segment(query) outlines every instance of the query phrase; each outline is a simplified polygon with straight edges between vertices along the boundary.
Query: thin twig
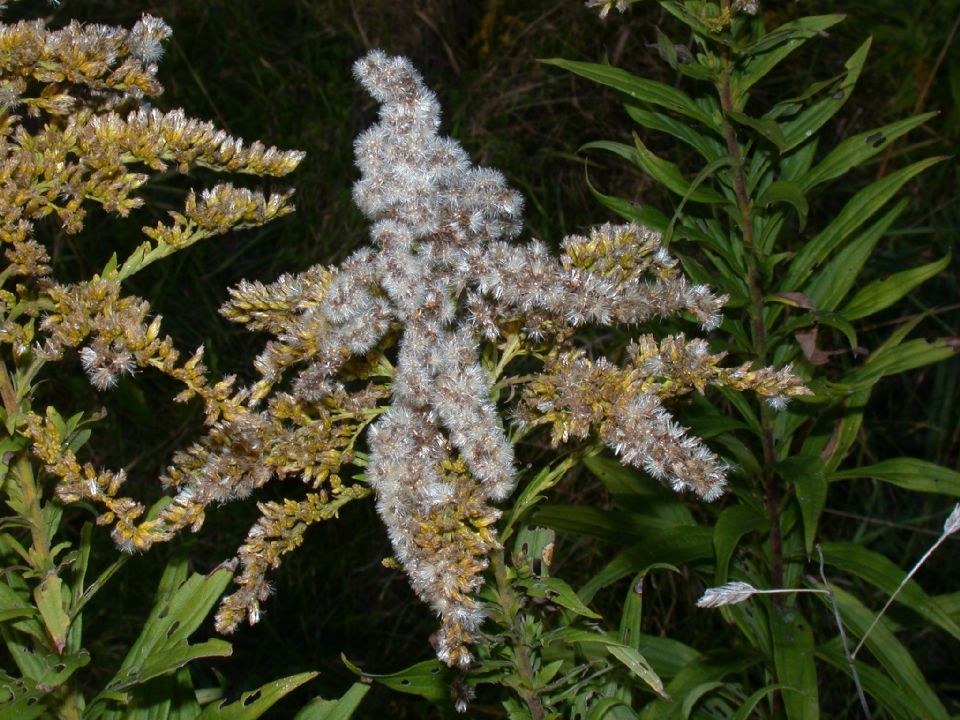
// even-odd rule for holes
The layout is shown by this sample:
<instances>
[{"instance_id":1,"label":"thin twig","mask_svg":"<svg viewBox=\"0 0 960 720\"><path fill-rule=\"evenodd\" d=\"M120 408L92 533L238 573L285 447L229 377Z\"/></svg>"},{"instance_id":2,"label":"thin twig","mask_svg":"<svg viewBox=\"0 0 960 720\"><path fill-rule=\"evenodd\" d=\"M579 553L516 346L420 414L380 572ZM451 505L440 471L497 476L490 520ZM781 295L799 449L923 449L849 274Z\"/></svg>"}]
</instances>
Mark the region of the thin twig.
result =
<instances>
[{"instance_id":1,"label":"thin twig","mask_svg":"<svg viewBox=\"0 0 960 720\"><path fill-rule=\"evenodd\" d=\"M881 618L892 604L897 596L925 562L948 537L947 533L943 533L937 540L917 562L905 576L897 588L887 601L868 628L862 636L859 643L851 655L855 657L863 646L870 634L879 622Z\"/></svg>"},{"instance_id":2,"label":"thin twig","mask_svg":"<svg viewBox=\"0 0 960 720\"><path fill-rule=\"evenodd\" d=\"M859 676L856 666L855 653L850 652L848 639L841 618L835 596L826 578L824 567L824 558L820 544L816 544L819 557L819 568L820 576L831 602L836 624L839 631L843 649L865 716L869 720L871 714Z\"/></svg>"}]
</instances>

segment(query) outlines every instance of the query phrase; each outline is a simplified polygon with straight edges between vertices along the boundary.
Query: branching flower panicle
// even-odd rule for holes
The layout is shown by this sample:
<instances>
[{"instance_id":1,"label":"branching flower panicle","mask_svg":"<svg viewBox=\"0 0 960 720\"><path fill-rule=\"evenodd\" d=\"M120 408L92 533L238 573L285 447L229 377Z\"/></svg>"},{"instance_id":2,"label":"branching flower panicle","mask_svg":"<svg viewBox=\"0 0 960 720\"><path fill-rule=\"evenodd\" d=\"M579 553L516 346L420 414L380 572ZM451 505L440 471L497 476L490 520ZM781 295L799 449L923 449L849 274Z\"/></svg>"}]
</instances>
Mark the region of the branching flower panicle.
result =
<instances>
[{"instance_id":1,"label":"branching flower panicle","mask_svg":"<svg viewBox=\"0 0 960 720\"><path fill-rule=\"evenodd\" d=\"M171 344L146 323L145 306L117 301L108 277L102 290L62 291L43 326L49 357L86 343L83 358L92 379L105 387L135 367L156 366L186 384L180 399L198 396L205 402L208 432L190 448L176 454L163 479L175 496L153 519L142 520L143 507L116 497L123 476L98 475L47 439L41 418L32 419L39 452L62 482L65 498L97 500L106 506L119 543L138 550L203 522L206 506L244 497L270 480L299 476L311 489L304 499L260 504L261 515L239 551L239 589L222 604L217 627L227 633L245 618L256 623L271 589L265 575L299 544L308 525L334 516L343 504L373 492L397 560L417 593L441 618L435 641L438 657L449 665L467 667L485 614L478 596L491 551L499 549L497 504L510 496L517 483L514 442L540 426L549 427L554 444L599 441L657 478L712 500L724 490L726 465L672 418L664 402L711 385L752 390L779 403L808 392L789 369L725 367L703 340L640 335L622 367L575 346L575 331L584 325L632 325L681 314L710 330L718 327L724 298L688 281L653 231L634 225L606 225L564 240L559 258L538 240L520 244L522 200L498 171L473 166L457 141L439 135L440 104L409 62L374 50L356 64L354 74L381 106L379 120L355 141L355 155L361 176L352 189L356 203L371 221L371 243L334 268L316 267L266 283L243 281L221 310L226 317L273 336L255 362L259 381L238 389L232 376L210 385L199 352L181 364ZM151 240L134 264L223 228L263 222L285 211L285 199L264 199L222 186L188 202L171 224L146 231ZM149 156L158 163L190 161L219 169L286 170L289 163L266 151L225 146L222 137L200 151L187 122L160 115L130 117L116 128L160 128L167 150ZM543 368L517 377L504 376L509 363L519 357ZM108 307L120 310L109 322L99 319ZM365 469L361 477L344 471L349 464ZM503 387L520 390L501 398Z\"/></svg>"}]
</instances>

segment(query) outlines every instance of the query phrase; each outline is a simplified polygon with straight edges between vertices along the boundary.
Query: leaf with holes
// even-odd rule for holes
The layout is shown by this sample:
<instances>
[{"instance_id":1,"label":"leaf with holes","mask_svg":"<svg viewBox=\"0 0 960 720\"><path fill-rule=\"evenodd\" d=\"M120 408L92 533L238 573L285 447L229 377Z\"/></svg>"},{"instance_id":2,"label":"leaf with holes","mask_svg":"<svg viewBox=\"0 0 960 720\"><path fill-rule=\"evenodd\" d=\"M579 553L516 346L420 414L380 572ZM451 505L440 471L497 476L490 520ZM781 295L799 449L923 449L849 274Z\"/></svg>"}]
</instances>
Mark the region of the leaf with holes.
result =
<instances>
[{"instance_id":1,"label":"leaf with holes","mask_svg":"<svg viewBox=\"0 0 960 720\"><path fill-rule=\"evenodd\" d=\"M374 674L363 671L341 654L341 660L349 670L360 677L363 682L376 682L398 692L417 695L434 702L441 702L449 699L450 679L446 670L439 660L429 660L418 663L398 672L389 674Z\"/></svg>"},{"instance_id":2,"label":"leaf with holes","mask_svg":"<svg viewBox=\"0 0 960 720\"><path fill-rule=\"evenodd\" d=\"M218 702L208 705L199 716L198 720L255 720L260 717L278 701L291 692L315 677L319 673L313 672L307 672L285 678L266 684L255 690L242 694L239 700L228 705Z\"/></svg>"},{"instance_id":3,"label":"leaf with holes","mask_svg":"<svg viewBox=\"0 0 960 720\"><path fill-rule=\"evenodd\" d=\"M214 639L192 645L187 640L206 618L232 578L233 572L226 568L218 569L208 575L194 574L185 579L187 559L181 556L170 562L161 581L157 600L140 635L128 653L116 674L95 702L106 693L116 693L155 677L171 672L200 657L221 657L230 655L232 651L230 644L220 639Z\"/></svg>"},{"instance_id":4,"label":"leaf with holes","mask_svg":"<svg viewBox=\"0 0 960 720\"><path fill-rule=\"evenodd\" d=\"M602 617L584 604L570 586L564 581L558 578L549 578L535 577L517 580L517 585L525 589L525 594L531 598L542 598L574 612L579 615L595 619Z\"/></svg>"}]
</instances>

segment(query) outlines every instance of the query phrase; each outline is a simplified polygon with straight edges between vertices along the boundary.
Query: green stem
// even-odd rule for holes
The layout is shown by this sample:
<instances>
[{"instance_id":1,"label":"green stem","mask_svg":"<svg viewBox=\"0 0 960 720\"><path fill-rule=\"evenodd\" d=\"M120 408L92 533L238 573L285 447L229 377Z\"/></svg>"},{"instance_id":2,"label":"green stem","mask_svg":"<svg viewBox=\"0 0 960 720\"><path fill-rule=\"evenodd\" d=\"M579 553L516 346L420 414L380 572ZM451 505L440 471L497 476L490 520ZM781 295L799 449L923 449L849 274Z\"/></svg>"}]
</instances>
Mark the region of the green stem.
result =
<instances>
[{"instance_id":1,"label":"green stem","mask_svg":"<svg viewBox=\"0 0 960 720\"><path fill-rule=\"evenodd\" d=\"M739 212L739 223L746 247L747 281L751 297L750 314L752 323L755 360L761 365L766 365L766 337L762 281L759 274L758 267L763 258L763 252L756 242L753 232L752 206L747 187L743 158L735 130L729 121L724 118L723 129L729 155L733 161L734 184ZM761 441L764 465L762 482L770 527L771 567L771 580L774 588L783 588L782 538L780 528L780 500L777 480L772 468L776 460L776 453L772 419L768 408L762 407L761 412ZM726 50L724 57L725 65L719 91L721 106L725 114L734 110L730 82L731 64ZM782 599L774 595L774 603L782 604Z\"/></svg>"},{"instance_id":2,"label":"green stem","mask_svg":"<svg viewBox=\"0 0 960 720\"><path fill-rule=\"evenodd\" d=\"M497 587L499 602L508 626L516 660L516 668L521 680L518 692L529 709L532 720L545 720L546 716L539 694L536 689L535 677L528 649L523 640L521 621L518 613L519 603L508 578L504 557L504 551L500 550L491 555Z\"/></svg>"}]
</instances>

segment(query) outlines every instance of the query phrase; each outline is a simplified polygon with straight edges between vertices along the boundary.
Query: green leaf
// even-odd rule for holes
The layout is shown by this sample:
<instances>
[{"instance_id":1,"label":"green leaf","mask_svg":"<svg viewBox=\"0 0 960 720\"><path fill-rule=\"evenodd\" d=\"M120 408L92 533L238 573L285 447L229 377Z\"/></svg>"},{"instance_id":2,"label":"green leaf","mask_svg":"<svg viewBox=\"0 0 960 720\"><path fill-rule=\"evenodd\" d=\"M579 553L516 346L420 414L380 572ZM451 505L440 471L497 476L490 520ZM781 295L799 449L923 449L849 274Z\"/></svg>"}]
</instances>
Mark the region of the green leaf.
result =
<instances>
[{"instance_id":1,"label":"green leaf","mask_svg":"<svg viewBox=\"0 0 960 720\"><path fill-rule=\"evenodd\" d=\"M819 456L801 453L776 463L774 468L779 476L794 486L801 513L804 530L805 550L808 556L812 551L820 518L825 505L828 489L828 481L824 464Z\"/></svg>"},{"instance_id":2,"label":"green leaf","mask_svg":"<svg viewBox=\"0 0 960 720\"><path fill-rule=\"evenodd\" d=\"M759 689L746 698L737 710L730 720L748 720L753 717L753 712L757 704L768 695L779 690L785 689L785 686L781 684L771 684Z\"/></svg>"},{"instance_id":3,"label":"green leaf","mask_svg":"<svg viewBox=\"0 0 960 720\"><path fill-rule=\"evenodd\" d=\"M341 659L349 670L360 677L363 682L376 682L398 692L420 696L432 702L442 702L449 699L449 688L450 680L443 665L436 659L420 662L396 673L386 674L372 674L363 671L341 654Z\"/></svg>"},{"instance_id":4,"label":"green leaf","mask_svg":"<svg viewBox=\"0 0 960 720\"><path fill-rule=\"evenodd\" d=\"M690 27L694 32L702 37L708 37L719 42L726 42L724 38L720 37L715 37L713 33L698 15L689 10L684 2L678 2L671 0L664 0L659 3L665 10L682 22Z\"/></svg>"},{"instance_id":5,"label":"green leaf","mask_svg":"<svg viewBox=\"0 0 960 720\"><path fill-rule=\"evenodd\" d=\"M916 492L937 493L960 497L960 472L921 459L903 457L882 461L875 464L842 470L834 472L829 477L830 481L834 481L863 478L871 478Z\"/></svg>"},{"instance_id":6,"label":"green leaf","mask_svg":"<svg viewBox=\"0 0 960 720\"><path fill-rule=\"evenodd\" d=\"M768 207L772 204L783 202L790 204L797 211L800 231L804 228L810 207L800 186L790 180L777 180L765 189L758 198L757 203L763 207Z\"/></svg>"},{"instance_id":7,"label":"green leaf","mask_svg":"<svg viewBox=\"0 0 960 720\"><path fill-rule=\"evenodd\" d=\"M857 192L831 222L815 237L800 250L791 262L788 274L781 286L781 291L797 290L814 268L820 265L847 237L860 228L877 212L911 179L928 168L942 161L943 157L932 157L920 161L888 175Z\"/></svg>"},{"instance_id":8,"label":"green leaf","mask_svg":"<svg viewBox=\"0 0 960 720\"><path fill-rule=\"evenodd\" d=\"M705 113L695 101L683 92L665 83L638 77L621 69L605 65L557 59L547 59L540 62L562 68L590 80L613 88L635 99L676 112L697 121L720 134L720 123Z\"/></svg>"},{"instance_id":9,"label":"green leaf","mask_svg":"<svg viewBox=\"0 0 960 720\"><path fill-rule=\"evenodd\" d=\"M834 15L808 16L781 25L741 51L742 70L734 73L731 82L735 105L740 106L743 102L743 97L747 90L764 77L780 62L809 39L824 34L825 30L842 21L846 16L835 13Z\"/></svg>"},{"instance_id":10,"label":"green leaf","mask_svg":"<svg viewBox=\"0 0 960 720\"><path fill-rule=\"evenodd\" d=\"M140 635L129 651L116 674L95 702L106 693L116 693L155 677L171 672L200 657L223 657L232 653L231 645L219 638L192 645L187 640L205 619L226 588L233 575L232 571L226 568L218 569L208 575L194 574L178 583L187 571L187 558L181 555L170 562L161 581L157 600Z\"/></svg>"},{"instance_id":11,"label":"green leaf","mask_svg":"<svg viewBox=\"0 0 960 720\"><path fill-rule=\"evenodd\" d=\"M209 704L199 716L199 720L255 720L261 716L282 698L305 683L317 676L317 672L305 672L268 683L255 690L243 693L238 701L227 705L220 702Z\"/></svg>"},{"instance_id":12,"label":"green leaf","mask_svg":"<svg viewBox=\"0 0 960 720\"><path fill-rule=\"evenodd\" d=\"M89 665L91 658L89 652L82 650L78 652L61 656L50 656L47 660L52 661L46 670L37 681L38 688L55 688L60 686L64 683L79 669Z\"/></svg>"},{"instance_id":13,"label":"green leaf","mask_svg":"<svg viewBox=\"0 0 960 720\"><path fill-rule=\"evenodd\" d=\"M48 708L40 701L45 693L39 691L34 687L29 687L22 679L9 676L4 671L0 669L0 720L32 720L48 712Z\"/></svg>"},{"instance_id":14,"label":"green leaf","mask_svg":"<svg viewBox=\"0 0 960 720\"><path fill-rule=\"evenodd\" d=\"M907 573L885 556L854 543L836 542L821 543L825 562L867 581L889 596L897 592L896 601L915 612L931 624L941 628L956 639L960 639L960 627L913 579L896 592Z\"/></svg>"},{"instance_id":15,"label":"green leaf","mask_svg":"<svg viewBox=\"0 0 960 720\"><path fill-rule=\"evenodd\" d=\"M584 604L570 586L560 578L525 578L517 580L516 584L525 589L527 595L532 598L543 598L568 609L579 615L599 620L601 617Z\"/></svg>"},{"instance_id":16,"label":"green leaf","mask_svg":"<svg viewBox=\"0 0 960 720\"><path fill-rule=\"evenodd\" d=\"M840 303L856 282L865 263L872 253L876 245L907 206L909 200L903 199L876 222L852 240L846 243L833 259L820 268L806 287L804 291L821 311L833 311Z\"/></svg>"},{"instance_id":17,"label":"green leaf","mask_svg":"<svg viewBox=\"0 0 960 720\"><path fill-rule=\"evenodd\" d=\"M633 720L637 717L630 708L630 705L625 700L615 697L604 697L590 707L586 720ZM617 711L623 711L618 714Z\"/></svg>"},{"instance_id":18,"label":"green leaf","mask_svg":"<svg viewBox=\"0 0 960 720\"><path fill-rule=\"evenodd\" d=\"M743 113L732 111L727 111L727 116L738 124L751 129L770 142L782 153L786 147L786 141L780 126L775 120L768 118L753 118Z\"/></svg>"},{"instance_id":19,"label":"green leaf","mask_svg":"<svg viewBox=\"0 0 960 720\"><path fill-rule=\"evenodd\" d=\"M872 41L868 38L848 60L845 65L847 72L845 76L832 90L829 96L817 102L799 114L795 119L782 122L781 126L786 142L786 152L814 137L821 127L840 110L852 94L866 60ZM786 177L792 178L797 176L790 172ZM813 142L803 145L809 147Z\"/></svg>"},{"instance_id":20,"label":"green leaf","mask_svg":"<svg viewBox=\"0 0 960 720\"><path fill-rule=\"evenodd\" d=\"M876 701L897 720L926 720L926 716L916 706L911 698L900 691L894 682L883 672L862 662L856 661L857 674L867 695ZM836 638L817 648L817 657L824 660L849 676L851 675L850 667L844 654L840 638ZM854 692L851 686L850 693Z\"/></svg>"},{"instance_id":21,"label":"green leaf","mask_svg":"<svg viewBox=\"0 0 960 720\"><path fill-rule=\"evenodd\" d=\"M541 494L556 485L575 463L574 459L567 457L552 467L548 465L542 468L527 484L514 502L506 521L501 536L501 541L505 541L512 535L514 525L524 514L547 496Z\"/></svg>"},{"instance_id":22,"label":"green leaf","mask_svg":"<svg viewBox=\"0 0 960 720\"><path fill-rule=\"evenodd\" d=\"M904 339L922 319L921 315L901 325L869 356L863 366L848 375L838 387L840 393L850 394L843 404L842 412L829 439L813 435L804 443L803 453L819 452L829 472L836 469L856 440L863 421L863 414L875 383L886 375L938 361L954 355L953 351L943 342L931 343L921 340L903 344ZM826 439L826 446L821 445Z\"/></svg>"},{"instance_id":23,"label":"green leaf","mask_svg":"<svg viewBox=\"0 0 960 720\"><path fill-rule=\"evenodd\" d=\"M577 505L548 505L539 509L533 516L533 521L538 524L579 535L588 535L621 545L648 541L652 537L682 529L672 522L644 514ZM687 527L683 531L695 535L705 530L709 542L709 528Z\"/></svg>"},{"instance_id":24,"label":"green leaf","mask_svg":"<svg viewBox=\"0 0 960 720\"><path fill-rule=\"evenodd\" d=\"M783 701L787 716L791 720L812 720L819 717L818 685L814 656L813 634L810 625L796 607L780 607L772 606L769 616L774 663L779 681L786 687L796 692L783 692Z\"/></svg>"},{"instance_id":25,"label":"green leaf","mask_svg":"<svg viewBox=\"0 0 960 720\"><path fill-rule=\"evenodd\" d=\"M653 691L662 697L667 697L664 693L662 681L641 653L636 649L602 634L569 627L553 631L544 636L545 641L560 641L570 643L595 643L604 646L606 650L646 683Z\"/></svg>"},{"instance_id":26,"label":"green leaf","mask_svg":"<svg viewBox=\"0 0 960 720\"><path fill-rule=\"evenodd\" d=\"M706 695L715 690L725 687L724 682L714 681L702 683L702 684L692 689L683 699L681 707L681 716L684 720L688 720L696 704Z\"/></svg>"},{"instance_id":27,"label":"green leaf","mask_svg":"<svg viewBox=\"0 0 960 720\"><path fill-rule=\"evenodd\" d=\"M369 685L357 682L352 685L342 697L336 700L326 700L319 698L313 699L298 712L293 720L347 720L351 718L370 689Z\"/></svg>"},{"instance_id":28,"label":"green leaf","mask_svg":"<svg viewBox=\"0 0 960 720\"><path fill-rule=\"evenodd\" d=\"M889 629L884 619L873 628L864 644L894 682L898 689L916 708L919 716L932 720L947 720L949 716L910 654ZM873 622L874 612L866 607L852 595L833 585L832 590L844 624L859 638Z\"/></svg>"},{"instance_id":29,"label":"green leaf","mask_svg":"<svg viewBox=\"0 0 960 720\"><path fill-rule=\"evenodd\" d=\"M952 346L943 340L928 341L921 339L915 339L887 349L883 352L878 351L871 355L862 367L854 371L844 378L843 382L848 385L873 384L883 377L897 374L945 360L955 356L957 352Z\"/></svg>"},{"instance_id":30,"label":"green leaf","mask_svg":"<svg viewBox=\"0 0 960 720\"><path fill-rule=\"evenodd\" d=\"M16 618L36 616L37 612L33 605L20 597L6 582L0 581L0 622Z\"/></svg>"},{"instance_id":31,"label":"green leaf","mask_svg":"<svg viewBox=\"0 0 960 720\"><path fill-rule=\"evenodd\" d=\"M115 706L107 709L102 713L98 712L103 706L99 704L93 707L93 712L84 714L85 720L197 720L202 712L192 680L189 668L184 667L173 673L154 678L116 697Z\"/></svg>"},{"instance_id":32,"label":"green leaf","mask_svg":"<svg viewBox=\"0 0 960 720\"><path fill-rule=\"evenodd\" d=\"M700 173L695 183L688 182L676 164L661 158L647 148L638 135L634 134L634 141L636 152L636 158L635 162L642 170L682 198L685 204L689 199L695 202L714 204L721 203L725 201L722 195L710 188L702 188L698 185L717 169L729 164L729 159L721 158L711 163L705 171Z\"/></svg>"},{"instance_id":33,"label":"green leaf","mask_svg":"<svg viewBox=\"0 0 960 720\"><path fill-rule=\"evenodd\" d=\"M949 255L940 260L918 267L895 273L884 279L872 282L859 290L841 311L841 314L849 320L856 320L873 314L893 305L919 285L941 273L950 264L951 256Z\"/></svg>"},{"instance_id":34,"label":"green leaf","mask_svg":"<svg viewBox=\"0 0 960 720\"><path fill-rule=\"evenodd\" d=\"M683 142L695 150L709 163L727 155L726 148L718 141L695 131L689 124L675 119L662 113L651 111L632 103L628 103L624 106L628 115L641 126L665 133Z\"/></svg>"},{"instance_id":35,"label":"green leaf","mask_svg":"<svg viewBox=\"0 0 960 720\"><path fill-rule=\"evenodd\" d=\"M709 682L720 681L728 675L740 673L764 661L763 655L749 650L716 650L701 655L685 666L666 687L666 693L673 698L683 698L695 688ZM667 720L681 717L682 704L674 700L656 699L644 707L640 715L643 720Z\"/></svg>"},{"instance_id":36,"label":"green leaf","mask_svg":"<svg viewBox=\"0 0 960 720\"><path fill-rule=\"evenodd\" d=\"M643 585L647 570L636 574L627 590L619 626L619 640L625 645L640 650L642 619L643 593Z\"/></svg>"},{"instance_id":37,"label":"green leaf","mask_svg":"<svg viewBox=\"0 0 960 720\"><path fill-rule=\"evenodd\" d=\"M65 595L63 583L60 577L51 571L36 588L34 592L34 598L48 636L52 642L57 653L62 653L66 645L66 637L70 622L69 616L64 606Z\"/></svg>"},{"instance_id":38,"label":"green leaf","mask_svg":"<svg viewBox=\"0 0 960 720\"><path fill-rule=\"evenodd\" d=\"M730 157L721 157L702 168L689 186L681 201L677 206L671 219L670 225L662 240L667 248L672 241L677 223L681 222L681 237L689 234L688 226L684 221L683 210L687 203L696 194L701 192L700 187L706 180L712 177L721 169L735 165ZM734 252L724 256L732 258Z\"/></svg>"},{"instance_id":39,"label":"green leaf","mask_svg":"<svg viewBox=\"0 0 960 720\"><path fill-rule=\"evenodd\" d=\"M637 206L625 199L613 196L604 195L595 188L587 175L586 183L592 194L601 204L622 218L660 232L665 231L669 225L670 220L658 210L649 206Z\"/></svg>"},{"instance_id":40,"label":"green leaf","mask_svg":"<svg viewBox=\"0 0 960 720\"><path fill-rule=\"evenodd\" d=\"M715 581L719 586L727 582L729 564L735 550L743 537L751 533L768 528L769 524L768 517L755 508L744 504L730 505L722 511L715 524L713 532L713 543L716 555Z\"/></svg>"},{"instance_id":41,"label":"green leaf","mask_svg":"<svg viewBox=\"0 0 960 720\"><path fill-rule=\"evenodd\" d=\"M602 455L590 455L583 460L583 465L597 478L601 481L613 501L619 508L653 516L664 521L669 525L696 525L693 515L677 494L667 489L655 480L633 468L625 466L616 460Z\"/></svg>"},{"instance_id":42,"label":"green leaf","mask_svg":"<svg viewBox=\"0 0 960 720\"><path fill-rule=\"evenodd\" d=\"M690 183L685 179L676 164L660 158L648 149L639 138L635 136L635 147L611 141L594 141L581 146L579 151L599 149L614 153L633 164L680 196L688 196L692 200L703 203L716 203L724 201L721 195L710 189L692 188Z\"/></svg>"},{"instance_id":43,"label":"green leaf","mask_svg":"<svg viewBox=\"0 0 960 720\"><path fill-rule=\"evenodd\" d=\"M590 603L597 592L601 589L624 577L640 572L645 572L652 568L676 565L713 557L712 530L706 527L676 527L647 534L647 542L634 545L620 552L587 582L578 591L578 595L584 603Z\"/></svg>"},{"instance_id":44,"label":"green leaf","mask_svg":"<svg viewBox=\"0 0 960 720\"><path fill-rule=\"evenodd\" d=\"M819 184L841 176L882 151L892 142L908 132L936 116L936 111L903 119L878 128L861 133L841 142L818 164L797 181L806 193Z\"/></svg>"}]
</instances>

